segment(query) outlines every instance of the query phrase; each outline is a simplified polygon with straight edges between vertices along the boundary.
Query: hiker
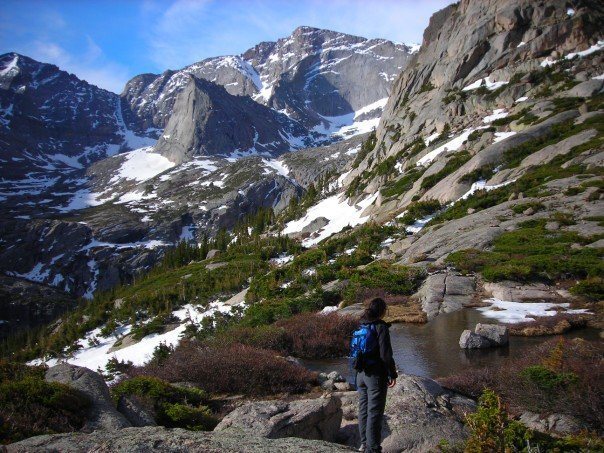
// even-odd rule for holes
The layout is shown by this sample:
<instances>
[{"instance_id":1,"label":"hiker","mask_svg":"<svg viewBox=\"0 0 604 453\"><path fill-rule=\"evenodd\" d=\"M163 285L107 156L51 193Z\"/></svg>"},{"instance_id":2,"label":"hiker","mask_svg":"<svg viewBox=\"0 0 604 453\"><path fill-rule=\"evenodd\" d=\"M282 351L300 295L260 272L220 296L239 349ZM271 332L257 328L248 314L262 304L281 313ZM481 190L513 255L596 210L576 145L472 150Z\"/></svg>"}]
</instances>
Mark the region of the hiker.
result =
<instances>
[{"instance_id":1,"label":"hiker","mask_svg":"<svg viewBox=\"0 0 604 453\"><path fill-rule=\"evenodd\" d=\"M352 365L356 372L356 384L359 397L359 415L358 415L361 444L359 451L370 452L381 452L381 430L386 400L387 388L392 387L396 384L397 373L390 340L389 325L382 320L387 308L385 301L379 297L370 300L361 318L361 324L358 330L354 332L351 344L351 353Z\"/></svg>"}]
</instances>

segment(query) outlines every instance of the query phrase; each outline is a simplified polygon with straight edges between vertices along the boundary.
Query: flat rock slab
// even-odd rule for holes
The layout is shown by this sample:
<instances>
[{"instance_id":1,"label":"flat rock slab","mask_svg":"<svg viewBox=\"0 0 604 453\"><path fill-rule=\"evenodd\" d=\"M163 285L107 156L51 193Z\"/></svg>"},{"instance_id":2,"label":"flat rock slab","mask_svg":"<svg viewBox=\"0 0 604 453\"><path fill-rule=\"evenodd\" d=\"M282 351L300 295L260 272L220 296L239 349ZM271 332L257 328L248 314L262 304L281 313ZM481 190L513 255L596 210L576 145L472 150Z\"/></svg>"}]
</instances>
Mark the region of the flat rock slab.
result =
<instances>
[{"instance_id":1,"label":"flat rock slab","mask_svg":"<svg viewBox=\"0 0 604 453\"><path fill-rule=\"evenodd\" d=\"M334 397L300 400L288 402L280 401L264 401L247 403L231 412L216 426L215 431L223 431L229 429L233 429L254 435L270 438L297 437L308 439L314 439L332 441L336 441L342 418L342 412L340 399Z\"/></svg>"},{"instance_id":2,"label":"flat rock slab","mask_svg":"<svg viewBox=\"0 0 604 453\"><path fill-rule=\"evenodd\" d=\"M145 427L141 428L126 428L119 431L96 431L90 434L76 433L37 436L6 446L7 453L53 452L72 453L94 452L99 453L120 453L143 452L174 453L200 452L213 453L258 452L262 453L285 452L313 452L322 453L351 451L348 448L328 442L295 438L271 439L254 436L247 433L233 431L217 432L195 432L177 428L169 429L162 427Z\"/></svg>"}]
</instances>

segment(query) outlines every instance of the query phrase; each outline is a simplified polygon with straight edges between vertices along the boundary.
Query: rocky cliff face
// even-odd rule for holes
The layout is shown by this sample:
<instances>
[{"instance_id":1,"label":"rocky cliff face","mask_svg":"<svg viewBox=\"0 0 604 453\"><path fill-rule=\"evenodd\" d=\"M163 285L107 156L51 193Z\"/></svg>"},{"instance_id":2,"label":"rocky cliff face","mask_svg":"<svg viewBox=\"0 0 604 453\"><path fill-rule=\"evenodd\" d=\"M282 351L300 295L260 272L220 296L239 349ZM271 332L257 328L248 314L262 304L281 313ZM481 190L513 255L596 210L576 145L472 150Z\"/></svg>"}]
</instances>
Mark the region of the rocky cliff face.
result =
<instances>
[{"instance_id":1,"label":"rocky cliff face","mask_svg":"<svg viewBox=\"0 0 604 453\"><path fill-rule=\"evenodd\" d=\"M222 86L191 76L187 85L177 96L170 119L155 148L157 152L178 164L189 160L195 155L242 155L263 153L269 155L289 151L297 137L303 137L307 134L305 129L285 115L255 102L250 97L230 95Z\"/></svg>"},{"instance_id":2,"label":"rocky cliff face","mask_svg":"<svg viewBox=\"0 0 604 453\"><path fill-rule=\"evenodd\" d=\"M356 200L378 192L377 201L366 211L382 222L402 216L411 208L432 203L435 207L415 220L424 220L411 228L417 233L435 214L475 195L506 186L510 197L523 198L523 189L512 190L511 184L533 173L538 166L552 161L561 154L574 156L576 147L583 146L586 154L598 154L600 131L579 126L599 111L602 88L602 29L604 11L601 6L580 2L571 7L562 1L539 2L517 1L468 1L451 5L435 14L425 32L421 49L411 60L396 82L377 131L376 145L343 182ZM526 201L513 201L506 207L500 205L497 212L499 221L494 222L493 215L472 207L467 217L455 219L441 229L432 228L408 238L396 248L407 262L427 257L441 261L452 251L470 247L488 247L497 234L492 227L505 219L517 224L527 219L512 218L514 206ZM571 209L575 200L568 195L551 196L551 210ZM601 203L584 206L583 218L602 208ZM551 127L572 129L553 138ZM593 156L587 166L595 170L601 158ZM571 178L559 187L571 187L577 181ZM582 169L584 179L599 174ZM584 162L586 155L578 159L572 162Z\"/></svg>"}]
</instances>

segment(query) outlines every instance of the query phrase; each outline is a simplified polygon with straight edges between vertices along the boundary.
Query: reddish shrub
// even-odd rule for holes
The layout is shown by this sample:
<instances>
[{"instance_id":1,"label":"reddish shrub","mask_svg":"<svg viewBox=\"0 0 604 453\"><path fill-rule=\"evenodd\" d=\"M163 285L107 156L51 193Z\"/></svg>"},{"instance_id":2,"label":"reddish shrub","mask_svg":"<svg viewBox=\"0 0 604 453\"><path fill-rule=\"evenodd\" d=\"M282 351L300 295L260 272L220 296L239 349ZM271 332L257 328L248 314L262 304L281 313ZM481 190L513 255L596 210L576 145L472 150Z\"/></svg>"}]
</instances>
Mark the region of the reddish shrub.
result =
<instances>
[{"instance_id":1,"label":"reddish shrub","mask_svg":"<svg viewBox=\"0 0 604 453\"><path fill-rule=\"evenodd\" d=\"M315 381L316 374L277 355L273 352L246 345L235 344L222 347L200 345L192 341L183 341L168 358L159 365L150 365L134 368L130 374L153 376L171 382L189 381L198 385L208 392L217 393L256 395L266 395L278 393L299 393L308 390Z\"/></svg>"},{"instance_id":2,"label":"reddish shrub","mask_svg":"<svg viewBox=\"0 0 604 453\"><path fill-rule=\"evenodd\" d=\"M594 344L578 339L570 341L551 340L529 350L521 357L508 360L498 366L477 370L471 370L438 380L443 386L473 397L477 398L485 388L490 388L500 395L510 407L511 412L517 414L527 410L540 413L563 413L576 416L589 424L592 428L599 429L604 425L604 391L604 357L602 345ZM534 368L550 370L554 376L573 376L573 382L563 387L555 386L543 387L543 383L530 379L525 370Z\"/></svg>"},{"instance_id":3,"label":"reddish shrub","mask_svg":"<svg viewBox=\"0 0 604 453\"><path fill-rule=\"evenodd\" d=\"M351 316L342 316L336 313L329 314L303 313L279 322L276 325L284 329L289 337L291 342L290 354L302 358L325 358L345 356L348 352L352 333L358 325L358 320Z\"/></svg>"}]
</instances>

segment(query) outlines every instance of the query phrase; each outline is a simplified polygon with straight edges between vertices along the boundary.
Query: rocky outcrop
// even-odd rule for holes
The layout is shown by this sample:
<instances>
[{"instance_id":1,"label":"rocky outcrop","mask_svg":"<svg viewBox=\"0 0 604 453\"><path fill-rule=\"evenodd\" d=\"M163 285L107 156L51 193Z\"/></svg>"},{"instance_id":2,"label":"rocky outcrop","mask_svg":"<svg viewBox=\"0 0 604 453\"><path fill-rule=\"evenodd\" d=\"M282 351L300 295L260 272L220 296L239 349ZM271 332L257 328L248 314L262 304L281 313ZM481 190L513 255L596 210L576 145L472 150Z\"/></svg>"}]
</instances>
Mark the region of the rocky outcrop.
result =
<instances>
[{"instance_id":1,"label":"rocky outcrop","mask_svg":"<svg viewBox=\"0 0 604 453\"><path fill-rule=\"evenodd\" d=\"M6 276L0 276L0 339L17 332L52 322L68 310L75 308L77 301L73 295L49 286L28 281L24 279Z\"/></svg>"},{"instance_id":2,"label":"rocky outcrop","mask_svg":"<svg viewBox=\"0 0 604 453\"><path fill-rule=\"evenodd\" d=\"M248 403L236 409L225 417L216 427L214 431L232 431L249 433L251 435L272 438L294 437L332 441L336 440L342 417L342 412L340 400L333 397L315 399L299 400L289 402L279 401L264 401Z\"/></svg>"},{"instance_id":3,"label":"rocky outcrop","mask_svg":"<svg viewBox=\"0 0 604 453\"><path fill-rule=\"evenodd\" d=\"M435 273L428 276L414 297L420 301L423 310L427 315L429 321L440 313L447 313L456 311L471 303L474 297L475 287L475 279L471 276L464 276L449 271L442 273Z\"/></svg>"},{"instance_id":4,"label":"rocky outcrop","mask_svg":"<svg viewBox=\"0 0 604 453\"><path fill-rule=\"evenodd\" d=\"M459 344L462 349L478 349L502 346L509 344L509 332L507 327L502 325L482 324L480 323L476 325L474 333L470 330L464 330L460 337Z\"/></svg>"},{"instance_id":5,"label":"rocky outcrop","mask_svg":"<svg viewBox=\"0 0 604 453\"><path fill-rule=\"evenodd\" d=\"M6 446L7 453L51 452L80 453L90 452L107 453L129 453L135 451L151 451L161 453L203 452L212 453L222 453L259 452L270 453L275 451L328 453L350 451L348 448L335 444L322 441L302 439L291 437L279 439L270 439L238 431L220 432L208 432L190 431L178 428L172 429L161 427L146 427L144 428L126 428L119 431L96 431L90 434L74 433L37 436Z\"/></svg>"},{"instance_id":6,"label":"rocky outcrop","mask_svg":"<svg viewBox=\"0 0 604 453\"><path fill-rule=\"evenodd\" d=\"M576 434L587 428L584 423L574 417L569 415L556 413L545 416L531 412L525 412L520 415L519 420L530 429L550 434L563 435L561 436Z\"/></svg>"},{"instance_id":7,"label":"rocky outcrop","mask_svg":"<svg viewBox=\"0 0 604 453\"><path fill-rule=\"evenodd\" d=\"M476 403L472 400L445 389L431 379L399 373L396 386L388 390L382 434L382 447L385 452L422 452L435 450L441 440L447 440L451 444L465 440L467 433L463 423L464 415L475 410ZM358 419L358 394L354 392L338 392L333 395L341 400L344 417L340 433L340 442L355 448L359 447Z\"/></svg>"},{"instance_id":8,"label":"rocky outcrop","mask_svg":"<svg viewBox=\"0 0 604 453\"><path fill-rule=\"evenodd\" d=\"M451 444L465 440L467 433L462 421L464 413L475 410L474 401L445 390L441 386L431 379L408 375L399 375L396 386L388 391L383 429L382 433L383 437L382 447L385 452L419 452L428 451L436 448L441 440L447 440Z\"/></svg>"},{"instance_id":9,"label":"rocky outcrop","mask_svg":"<svg viewBox=\"0 0 604 453\"><path fill-rule=\"evenodd\" d=\"M49 369L46 373L46 380L50 382L58 382L69 386L78 390L90 398L92 404L88 419L81 431L90 432L98 430L113 430L125 428L131 426L127 419L116 409L111 398L108 387L100 374L83 367L72 365L66 363L62 363Z\"/></svg>"},{"instance_id":10,"label":"rocky outcrop","mask_svg":"<svg viewBox=\"0 0 604 453\"><path fill-rule=\"evenodd\" d=\"M219 155L228 156L239 151L243 154L262 153L280 154L290 149L291 145L287 137L300 137L306 135L306 130L283 114L257 103L248 97L231 95L223 87L208 81L190 76L189 80L182 92L177 96L172 113L164 131L157 144L155 150L177 164L190 160L194 155Z\"/></svg>"},{"instance_id":11,"label":"rocky outcrop","mask_svg":"<svg viewBox=\"0 0 604 453\"><path fill-rule=\"evenodd\" d=\"M483 286L485 293L496 299L514 302L559 302L571 295L567 292L562 290L542 283L522 284L510 281L502 281L500 282L485 282Z\"/></svg>"},{"instance_id":12,"label":"rocky outcrop","mask_svg":"<svg viewBox=\"0 0 604 453\"><path fill-rule=\"evenodd\" d=\"M150 411L146 410L137 398L131 395L129 396L124 395L120 397L117 405L117 409L128 421L133 427L157 426L157 424L153 415Z\"/></svg>"}]
</instances>

